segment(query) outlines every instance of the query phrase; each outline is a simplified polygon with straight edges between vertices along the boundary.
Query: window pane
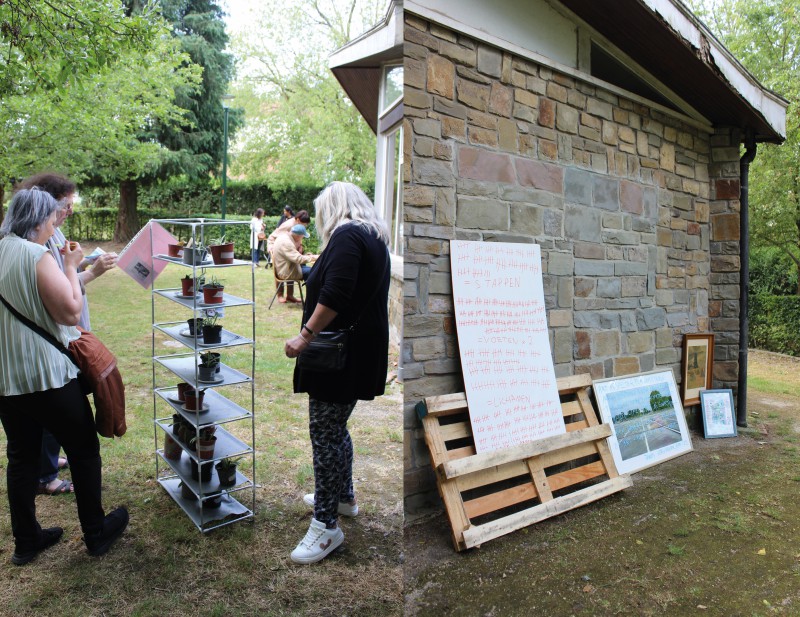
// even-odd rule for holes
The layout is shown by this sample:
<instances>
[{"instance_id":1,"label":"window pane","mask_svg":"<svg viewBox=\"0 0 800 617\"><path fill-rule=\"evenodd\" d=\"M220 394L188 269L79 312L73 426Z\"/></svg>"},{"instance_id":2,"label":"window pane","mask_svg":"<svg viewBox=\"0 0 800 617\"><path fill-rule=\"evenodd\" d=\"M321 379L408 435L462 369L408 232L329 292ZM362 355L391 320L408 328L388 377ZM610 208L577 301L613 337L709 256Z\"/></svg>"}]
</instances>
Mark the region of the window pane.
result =
<instances>
[{"instance_id":1,"label":"window pane","mask_svg":"<svg viewBox=\"0 0 800 617\"><path fill-rule=\"evenodd\" d=\"M381 109L381 113L384 111L403 94L403 67L401 66L394 66L386 67L384 74L383 87L383 104Z\"/></svg>"}]
</instances>

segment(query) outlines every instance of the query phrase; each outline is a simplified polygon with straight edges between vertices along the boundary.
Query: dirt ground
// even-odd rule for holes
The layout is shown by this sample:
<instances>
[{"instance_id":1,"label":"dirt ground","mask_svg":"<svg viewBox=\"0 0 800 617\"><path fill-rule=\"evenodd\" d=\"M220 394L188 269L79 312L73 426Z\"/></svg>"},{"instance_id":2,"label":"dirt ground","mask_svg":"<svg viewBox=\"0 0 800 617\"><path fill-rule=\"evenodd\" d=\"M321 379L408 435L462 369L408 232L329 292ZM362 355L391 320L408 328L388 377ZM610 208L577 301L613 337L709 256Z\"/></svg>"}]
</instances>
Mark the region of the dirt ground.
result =
<instances>
[{"instance_id":1,"label":"dirt ground","mask_svg":"<svg viewBox=\"0 0 800 617\"><path fill-rule=\"evenodd\" d=\"M433 514L405 528L405 614L409 617L454 615L492 617L540 614L550 617L602 615L800 615L800 449L800 361L775 354L751 352L748 424L735 438L703 439L701 423L691 416L693 452L632 475L633 488L458 554L453 550L445 514ZM779 387L752 386L762 378Z\"/></svg>"}]
</instances>

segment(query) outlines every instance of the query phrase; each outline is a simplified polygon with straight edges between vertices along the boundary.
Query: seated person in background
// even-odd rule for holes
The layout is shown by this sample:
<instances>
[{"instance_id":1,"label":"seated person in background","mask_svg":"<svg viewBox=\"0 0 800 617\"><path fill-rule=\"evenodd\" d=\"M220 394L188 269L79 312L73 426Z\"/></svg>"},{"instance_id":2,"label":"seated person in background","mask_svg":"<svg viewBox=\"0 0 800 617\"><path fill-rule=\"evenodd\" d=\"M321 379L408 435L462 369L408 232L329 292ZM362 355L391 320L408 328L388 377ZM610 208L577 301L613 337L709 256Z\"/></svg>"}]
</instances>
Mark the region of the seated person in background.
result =
<instances>
[{"instance_id":1,"label":"seated person in background","mask_svg":"<svg viewBox=\"0 0 800 617\"><path fill-rule=\"evenodd\" d=\"M297 224L301 224L307 228L310 224L311 221L309 213L305 210L299 210L294 218L290 218L276 228L267 238L267 250L270 255L272 255L276 239L281 235L289 235L291 229Z\"/></svg>"},{"instance_id":2,"label":"seated person in background","mask_svg":"<svg viewBox=\"0 0 800 617\"><path fill-rule=\"evenodd\" d=\"M298 249L298 244L302 244L302 239L310 236L304 224L296 224L291 229L289 234L280 234L276 240L273 250L273 260L276 283L278 279L289 280L306 280L311 269L307 264L317 259L317 255L304 255ZM301 300L293 296L293 284L287 283L286 298L279 294L278 301L282 303L289 302L300 304Z\"/></svg>"}]
</instances>

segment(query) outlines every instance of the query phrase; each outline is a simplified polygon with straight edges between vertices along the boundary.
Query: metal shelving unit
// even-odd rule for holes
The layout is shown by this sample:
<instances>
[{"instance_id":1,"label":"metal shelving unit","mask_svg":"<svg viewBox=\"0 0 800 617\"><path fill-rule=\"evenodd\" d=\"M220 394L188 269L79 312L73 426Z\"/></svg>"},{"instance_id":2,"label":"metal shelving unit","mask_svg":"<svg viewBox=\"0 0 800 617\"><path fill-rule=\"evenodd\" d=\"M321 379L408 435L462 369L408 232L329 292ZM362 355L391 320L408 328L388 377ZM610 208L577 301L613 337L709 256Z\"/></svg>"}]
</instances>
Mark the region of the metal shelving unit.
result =
<instances>
[{"instance_id":1,"label":"metal shelving unit","mask_svg":"<svg viewBox=\"0 0 800 617\"><path fill-rule=\"evenodd\" d=\"M199 289L193 297L184 297L180 288L151 289L153 401L153 411L156 475L160 484L203 533L236 522L253 518L255 507L255 380L255 266L249 261L235 259L232 264L216 265L209 260L199 264L185 264L182 259L162 254L154 254L152 259L177 264L191 272L194 280L214 270L235 267L249 266L251 270L250 298L224 293L222 303L204 304ZM220 343L205 344L201 335L189 335L187 322L159 321L157 317L159 298L174 303L191 312L193 318L203 309L245 310L250 307L252 314L250 336L245 336L223 328ZM249 345L252 350L249 369L236 368L221 362L216 378L208 383L199 379L198 367L200 354L209 351L220 352ZM202 461L190 445L173 434L171 428L174 413L190 424L199 439L201 429L215 425L216 441L213 458ZM249 225L248 221L201 219L162 219L153 221L162 225L189 227L193 245L205 244L210 231L228 226ZM221 486L215 468L217 462L227 457L250 458L253 478L249 478L237 470L235 483L228 487ZM161 375L174 376L191 386L206 391L201 412L190 410L177 398L177 385L162 385ZM229 399L216 390L230 386L250 384L250 404L248 409ZM183 349L177 353L157 354L156 348L160 333L170 342L177 342ZM167 435L182 448L178 461L166 457L162 446ZM248 443L233 434L228 427L250 420L250 439ZM209 479L203 480L199 471L207 465L212 467ZM197 480L192 477L193 466L198 472Z\"/></svg>"}]
</instances>

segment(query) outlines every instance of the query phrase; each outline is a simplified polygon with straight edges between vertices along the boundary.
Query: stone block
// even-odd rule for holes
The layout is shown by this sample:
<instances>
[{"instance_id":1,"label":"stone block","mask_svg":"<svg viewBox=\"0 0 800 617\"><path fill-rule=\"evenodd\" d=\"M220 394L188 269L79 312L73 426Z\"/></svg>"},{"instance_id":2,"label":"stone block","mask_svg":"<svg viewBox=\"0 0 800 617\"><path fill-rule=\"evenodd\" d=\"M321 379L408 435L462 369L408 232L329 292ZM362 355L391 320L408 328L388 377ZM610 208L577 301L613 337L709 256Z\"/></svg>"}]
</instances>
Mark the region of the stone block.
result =
<instances>
[{"instance_id":1,"label":"stone block","mask_svg":"<svg viewBox=\"0 0 800 617\"><path fill-rule=\"evenodd\" d=\"M576 277L574 281L574 292L577 297L585 298L594 294L597 279L593 278Z\"/></svg>"},{"instance_id":2,"label":"stone block","mask_svg":"<svg viewBox=\"0 0 800 617\"><path fill-rule=\"evenodd\" d=\"M644 276L625 276L621 278L621 297L641 297L646 295L647 283L647 278Z\"/></svg>"},{"instance_id":3,"label":"stone block","mask_svg":"<svg viewBox=\"0 0 800 617\"><path fill-rule=\"evenodd\" d=\"M515 204L510 205L510 215L511 219L510 226L510 230L516 233L534 236L538 236L542 234L543 226L541 209L535 206L530 206Z\"/></svg>"},{"instance_id":4,"label":"stone block","mask_svg":"<svg viewBox=\"0 0 800 617\"><path fill-rule=\"evenodd\" d=\"M508 183L514 183L516 178L511 156L491 152L484 150L461 145L458 149L459 167L459 175L466 178L485 181Z\"/></svg>"},{"instance_id":5,"label":"stone block","mask_svg":"<svg viewBox=\"0 0 800 617\"><path fill-rule=\"evenodd\" d=\"M615 269L614 274L619 277L630 276L646 276L649 272L647 263L641 262L617 261L615 264Z\"/></svg>"},{"instance_id":6,"label":"stone block","mask_svg":"<svg viewBox=\"0 0 800 617\"><path fill-rule=\"evenodd\" d=\"M610 329L609 331L597 332L592 335L592 347L594 354L597 358L618 356L620 352L620 336L619 332Z\"/></svg>"},{"instance_id":7,"label":"stone block","mask_svg":"<svg viewBox=\"0 0 800 617\"><path fill-rule=\"evenodd\" d=\"M477 50L469 48L446 41L442 41L439 45L439 51L440 55L460 64L470 67L475 67L477 60Z\"/></svg>"},{"instance_id":8,"label":"stone block","mask_svg":"<svg viewBox=\"0 0 800 617\"><path fill-rule=\"evenodd\" d=\"M470 144L477 145L484 145L496 150L498 143L498 132L493 130L488 130L480 127L468 126L468 140Z\"/></svg>"},{"instance_id":9,"label":"stone block","mask_svg":"<svg viewBox=\"0 0 800 617\"><path fill-rule=\"evenodd\" d=\"M493 77L500 78L502 73L502 53L494 47L490 47L483 45L479 45L477 51L477 68L479 72Z\"/></svg>"},{"instance_id":10,"label":"stone block","mask_svg":"<svg viewBox=\"0 0 800 617\"><path fill-rule=\"evenodd\" d=\"M426 119L414 119L412 123L414 134L418 136L425 136L437 139L441 139L441 125L438 120Z\"/></svg>"},{"instance_id":11,"label":"stone block","mask_svg":"<svg viewBox=\"0 0 800 617\"><path fill-rule=\"evenodd\" d=\"M474 109L481 111L487 111L491 91L490 87L467 80L459 78L456 85L457 100Z\"/></svg>"},{"instance_id":12,"label":"stone block","mask_svg":"<svg viewBox=\"0 0 800 617\"><path fill-rule=\"evenodd\" d=\"M609 121L613 119L613 106L606 102L590 96L587 100L587 111L588 113L599 117Z\"/></svg>"},{"instance_id":13,"label":"stone block","mask_svg":"<svg viewBox=\"0 0 800 617\"><path fill-rule=\"evenodd\" d=\"M552 99L542 98L539 101L539 111L538 122L540 125L551 129L555 127L555 110L556 104Z\"/></svg>"},{"instance_id":14,"label":"stone block","mask_svg":"<svg viewBox=\"0 0 800 617\"><path fill-rule=\"evenodd\" d=\"M440 95L452 100L454 96L455 74L455 69L453 63L446 58L435 54L428 57L427 70L427 92Z\"/></svg>"},{"instance_id":15,"label":"stone block","mask_svg":"<svg viewBox=\"0 0 800 617\"><path fill-rule=\"evenodd\" d=\"M739 241L740 237L740 222L739 215L734 212L729 214L718 214L711 216L711 241Z\"/></svg>"},{"instance_id":16,"label":"stone block","mask_svg":"<svg viewBox=\"0 0 800 617\"><path fill-rule=\"evenodd\" d=\"M498 82L494 82L491 86L489 102L489 111L494 114L507 118L511 116L513 104L513 91L509 88L503 85Z\"/></svg>"},{"instance_id":17,"label":"stone block","mask_svg":"<svg viewBox=\"0 0 800 617\"><path fill-rule=\"evenodd\" d=\"M509 152L517 153L518 147L517 142L518 132L515 121L503 118L499 120L498 127L499 143L500 149Z\"/></svg>"},{"instance_id":18,"label":"stone block","mask_svg":"<svg viewBox=\"0 0 800 617\"><path fill-rule=\"evenodd\" d=\"M555 310L556 309L549 311L547 320L549 326L553 328L558 327L572 326L572 311L563 309Z\"/></svg>"},{"instance_id":19,"label":"stone block","mask_svg":"<svg viewBox=\"0 0 800 617\"><path fill-rule=\"evenodd\" d=\"M666 324L666 311L660 307L651 307L653 308L639 309L636 310L636 318L639 331L654 330L664 327Z\"/></svg>"},{"instance_id":20,"label":"stone block","mask_svg":"<svg viewBox=\"0 0 800 617\"><path fill-rule=\"evenodd\" d=\"M572 276L574 271L574 260L572 255L565 253L550 251L547 256L548 264L547 272L552 275L561 276Z\"/></svg>"},{"instance_id":21,"label":"stone block","mask_svg":"<svg viewBox=\"0 0 800 617\"><path fill-rule=\"evenodd\" d=\"M419 159L414 162L412 174L415 182L422 185L445 186L455 186L455 180L451 162L432 159Z\"/></svg>"},{"instance_id":22,"label":"stone block","mask_svg":"<svg viewBox=\"0 0 800 617\"><path fill-rule=\"evenodd\" d=\"M639 358L634 356L630 356L626 357L621 357L613 358L613 372L614 376L621 376L625 375L636 374L641 371L639 360Z\"/></svg>"},{"instance_id":23,"label":"stone block","mask_svg":"<svg viewBox=\"0 0 800 617\"><path fill-rule=\"evenodd\" d=\"M592 204L592 183L593 174L573 167L568 167L564 174L564 194L566 201L577 204L588 205Z\"/></svg>"},{"instance_id":24,"label":"stone block","mask_svg":"<svg viewBox=\"0 0 800 617\"><path fill-rule=\"evenodd\" d=\"M622 211L640 215L644 213L643 199L644 191L643 187L639 184L624 180L621 180L619 184L620 200L620 206Z\"/></svg>"},{"instance_id":25,"label":"stone block","mask_svg":"<svg viewBox=\"0 0 800 617\"><path fill-rule=\"evenodd\" d=\"M619 189L619 181L615 178L594 174L592 180L592 202L594 206L605 210L618 211L620 206Z\"/></svg>"},{"instance_id":26,"label":"stone block","mask_svg":"<svg viewBox=\"0 0 800 617\"><path fill-rule=\"evenodd\" d=\"M404 86L415 88L422 90L426 90L426 83L427 71L425 62L414 58L404 57Z\"/></svg>"},{"instance_id":27,"label":"stone block","mask_svg":"<svg viewBox=\"0 0 800 617\"><path fill-rule=\"evenodd\" d=\"M601 233L601 211L595 210L591 208L567 205L564 214L564 233L567 238L588 242L596 243L600 243L602 238Z\"/></svg>"},{"instance_id":28,"label":"stone block","mask_svg":"<svg viewBox=\"0 0 800 617\"><path fill-rule=\"evenodd\" d=\"M522 158L516 158L514 161L518 181L521 186L530 186L555 193L559 194L563 194L564 174L563 168L559 166Z\"/></svg>"},{"instance_id":29,"label":"stone block","mask_svg":"<svg viewBox=\"0 0 800 617\"><path fill-rule=\"evenodd\" d=\"M627 352L634 354L639 354L654 351L655 347L654 340L654 333L652 332L632 332L626 336L627 344Z\"/></svg>"},{"instance_id":30,"label":"stone block","mask_svg":"<svg viewBox=\"0 0 800 617\"><path fill-rule=\"evenodd\" d=\"M589 260L575 259L575 276L605 276L610 277L614 275L614 264L615 263L595 260Z\"/></svg>"},{"instance_id":31,"label":"stone block","mask_svg":"<svg viewBox=\"0 0 800 617\"><path fill-rule=\"evenodd\" d=\"M508 206L493 200L469 197L459 197L458 202L456 223L458 227L473 229L509 231L509 210Z\"/></svg>"},{"instance_id":32,"label":"stone block","mask_svg":"<svg viewBox=\"0 0 800 617\"><path fill-rule=\"evenodd\" d=\"M724 200L728 199L739 200L741 191L740 188L740 179L716 179L714 182L714 198L720 200Z\"/></svg>"},{"instance_id":33,"label":"stone block","mask_svg":"<svg viewBox=\"0 0 800 617\"><path fill-rule=\"evenodd\" d=\"M618 230L611 230L604 230L602 233L602 237L604 242L612 244L625 245L639 245L641 235L637 232Z\"/></svg>"},{"instance_id":34,"label":"stone block","mask_svg":"<svg viewBox=\"0 0 800 617\"><path fill-rule=\"evenodd\" d=\"M578 134L578 122L579 118L577 110L564 104L558 104L556 108L556 129L560 132L571 134Z\"/></svg>"},{"instance_id":35,"label":"stone block","mask_svg":"<svg viewBox=\"0 0 800 617\"><path fill-rule=\"evenodd\" d=\"M575 359L586 359L590 358L592 354L591 337L589 332L582 330L576 330L573 347L573 355Z\"/></svg>"},{"instance_id":36,"label":"stone block","mask_svg":"<svg viewBox=\"0 0 800 617\"><path fill-rule=\"evenodd\" d=\"M561 363L570 362L573 358L573 330L570 328L560 328L555 331L554 336L554 357L556 363Z\"/></svg>"}]
</instances>

